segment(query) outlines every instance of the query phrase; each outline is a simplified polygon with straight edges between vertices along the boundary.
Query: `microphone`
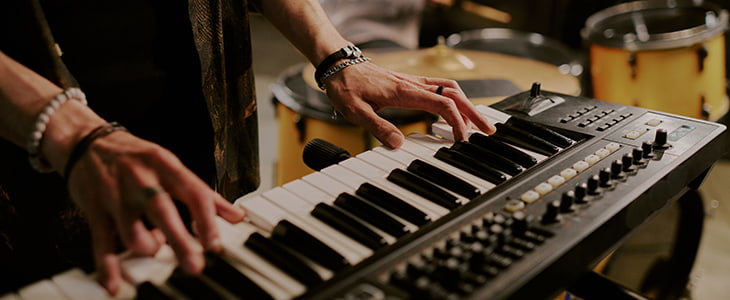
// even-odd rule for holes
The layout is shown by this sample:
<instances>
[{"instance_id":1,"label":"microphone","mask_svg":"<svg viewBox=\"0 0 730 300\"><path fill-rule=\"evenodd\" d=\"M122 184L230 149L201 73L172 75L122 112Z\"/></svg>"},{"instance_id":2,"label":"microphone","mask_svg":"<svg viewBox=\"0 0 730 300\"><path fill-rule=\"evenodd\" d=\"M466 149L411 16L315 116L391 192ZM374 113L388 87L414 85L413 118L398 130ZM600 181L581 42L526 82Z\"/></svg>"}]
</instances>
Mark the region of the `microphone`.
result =
<instances>
[{"instance_id":1,"label":"microphone","mask_svg":"<svg viewBox=\"0 0 730 300\"><path fill-rule=\"evenodd\" d=\"M302 157L305 164L313 170L318 171L329 166L336 164L351 157L350 153L344 149L322 139L316 138L309 141L304 147Z\"/></svg>"}]
</instances>

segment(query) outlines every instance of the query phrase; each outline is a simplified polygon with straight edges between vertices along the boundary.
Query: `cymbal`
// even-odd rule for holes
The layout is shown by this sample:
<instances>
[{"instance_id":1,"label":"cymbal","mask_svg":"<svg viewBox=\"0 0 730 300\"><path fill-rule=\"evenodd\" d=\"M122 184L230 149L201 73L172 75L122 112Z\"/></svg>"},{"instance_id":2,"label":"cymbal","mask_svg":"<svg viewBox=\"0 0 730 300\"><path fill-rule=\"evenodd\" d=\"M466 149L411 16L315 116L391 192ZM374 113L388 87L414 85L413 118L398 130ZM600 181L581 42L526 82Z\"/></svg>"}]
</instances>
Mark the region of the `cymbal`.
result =
<instances>
[{"instance_id":1,"label":"cymbal","mask_svg":"<svg viewBox=\"0 0 730 300\"><path fill-rule=\"evenodd\" d=\"M436 77L457 80L494 79L501 79L509 81L522 90L529 90L533 82L540 82L546 90L572 95L579 95L581 91L579 80L574 76L562 73L557 66L531 59L496 53L472 50L452 49L444 45L438 45L433 47L418 50L379 52L364 52L365 56L371 57L373 63L385 68L402 73L430 77ZM301 72L305 82L319 91L313 77L314 67L309 65ZM473 102L481 104L491 104L502 99L504 97L485 97L483 98L471 98Z\"/></svg>"}]
</instances>

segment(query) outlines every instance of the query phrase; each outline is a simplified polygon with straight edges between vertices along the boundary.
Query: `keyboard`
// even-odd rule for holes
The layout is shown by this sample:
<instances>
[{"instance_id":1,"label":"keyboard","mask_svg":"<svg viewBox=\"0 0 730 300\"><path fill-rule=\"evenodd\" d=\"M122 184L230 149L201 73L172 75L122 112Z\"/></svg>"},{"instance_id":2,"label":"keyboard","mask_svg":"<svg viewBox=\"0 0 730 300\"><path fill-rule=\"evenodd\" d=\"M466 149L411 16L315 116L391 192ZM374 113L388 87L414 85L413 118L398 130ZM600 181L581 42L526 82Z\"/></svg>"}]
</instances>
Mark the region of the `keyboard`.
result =
<instances>
[{"instance_id":1,"label":"keyboard","mask_svg":"<svg viewBox=\"0 0 730 300\"><path fill-rule=\"evenodd\" d=\"M699 182L724 151L724 125L641 108L539 90L539 85L493 105L477 107L499 130L491 137L474 131L466 141L453 142L448 125L441 122L433 124L433 135L410 133L401 149L378 147L252 197L242 197L234 203L248 210L247 221L235 225L219 219L225 251L220 254L208 254L206 268L202 276L190 277L177 270L173 252L165 246L153 257L125 257L121 265L127 282L117 298L162 299L457 299L548 299L572 284L634 230ZM90 274L73 269L22 288L0 299L102 299L108 297Z\"/></svg>"}]
</instances>

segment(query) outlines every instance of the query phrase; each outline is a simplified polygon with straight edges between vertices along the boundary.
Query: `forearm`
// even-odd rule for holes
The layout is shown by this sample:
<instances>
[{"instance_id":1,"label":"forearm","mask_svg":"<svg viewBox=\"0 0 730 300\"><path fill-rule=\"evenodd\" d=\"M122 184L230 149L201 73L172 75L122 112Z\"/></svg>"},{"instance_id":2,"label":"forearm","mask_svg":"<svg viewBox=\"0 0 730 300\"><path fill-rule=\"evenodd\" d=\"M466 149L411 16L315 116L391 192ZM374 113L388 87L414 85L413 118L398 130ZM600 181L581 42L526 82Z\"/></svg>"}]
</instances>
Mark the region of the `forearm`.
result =
<instances>
[{"instance_id":1,"label":"forearm","mask_svg":"<svg viewBox=\"0 0 730 300\"><path fill-rule=\"evenodd\" d=\"M51 99L63 91L61 88L0 52L0 137L5 139L25 149L37 117L40 112ZM41 142L40 150L44 157L58 170L63 167L70 151L74 144L93 128L104 122L99 116L78 101L67 101L51 116Z\"/></svg>"},{"instance_id":2,"label":"forearm","mask_svg":"<svg viewBox=\"0 0 730 300\"><path fill-rule=\"evenodd\" d=\"M320 5L318 0L302 0L298 1L278 0L261 1L260 11L293 45L315 65L319 64L325 57L341 48L351 44L339 34Z\"/></svg>"}]
</instances>

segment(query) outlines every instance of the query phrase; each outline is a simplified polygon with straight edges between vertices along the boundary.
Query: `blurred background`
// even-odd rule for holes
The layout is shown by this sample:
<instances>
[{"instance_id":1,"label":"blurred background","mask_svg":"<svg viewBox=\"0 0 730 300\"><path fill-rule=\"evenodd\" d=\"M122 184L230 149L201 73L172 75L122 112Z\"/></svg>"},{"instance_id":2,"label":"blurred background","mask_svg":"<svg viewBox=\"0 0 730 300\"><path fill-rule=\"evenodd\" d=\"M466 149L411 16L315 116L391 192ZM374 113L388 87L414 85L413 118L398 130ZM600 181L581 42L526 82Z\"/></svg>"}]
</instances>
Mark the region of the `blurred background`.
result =
<instances>
[{"instance_id":1,"label":"blurred background","mask_svg":"<svg viewBox=\"0 0 730 300\"><path fill-rule=\"evenodd\" d=\"M455 0L321 0L330 18L345 36L374 58L374 62L398 71L456 79L475 103L490 104L514 93L528 89L531 82L541 81L544 89L665 111L727 124L727 11L730 0L700 1L663 1L630 5L622 1L540 0L463 1ZM375 147L378 143L363 131L332 115L325 96L311 85L313 68L263 17L255 16L252 20L254 59L260 128L262 185L258 191L265 191L311 172L300 161L302 145L310 138L322 137L348 149L353 154ZM700 188L701 200L705 215L698 253L683 299L727 299L730 287L730 191L725 185L730 174L730 163L726 156L716 164ZM666 269L682 209L675 204L653 219L615 251L602 270L611 279L651 297L664 282L661 272ZM393 110L382 113L405 131L427 131L433 116L417 112Z\"/></svg>"}]
</instances>

